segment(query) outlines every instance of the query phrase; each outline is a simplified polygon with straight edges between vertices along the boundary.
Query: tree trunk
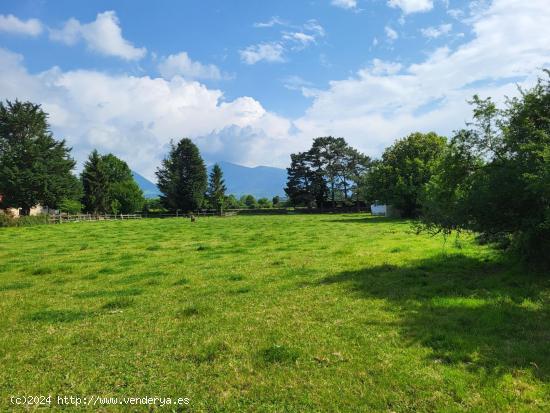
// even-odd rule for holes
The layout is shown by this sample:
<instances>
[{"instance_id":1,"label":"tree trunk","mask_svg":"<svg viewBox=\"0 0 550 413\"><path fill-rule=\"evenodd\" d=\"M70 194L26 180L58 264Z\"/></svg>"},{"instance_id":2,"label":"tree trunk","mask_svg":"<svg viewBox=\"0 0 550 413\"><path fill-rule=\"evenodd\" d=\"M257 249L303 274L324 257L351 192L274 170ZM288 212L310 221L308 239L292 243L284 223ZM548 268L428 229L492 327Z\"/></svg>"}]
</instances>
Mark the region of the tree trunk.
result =
<instances>
[{"instance_id":1,"label":"tree trunk","mask_svg":"<svg viewBox=\"0 0 550 413\"><path fill-rule=\"evenodd\" d=\"M344 198L347 202L348 196L348 190L347 186L348 187L346 179L344 177L343 181L344 189Z\"/></svg>"}]
</instances>

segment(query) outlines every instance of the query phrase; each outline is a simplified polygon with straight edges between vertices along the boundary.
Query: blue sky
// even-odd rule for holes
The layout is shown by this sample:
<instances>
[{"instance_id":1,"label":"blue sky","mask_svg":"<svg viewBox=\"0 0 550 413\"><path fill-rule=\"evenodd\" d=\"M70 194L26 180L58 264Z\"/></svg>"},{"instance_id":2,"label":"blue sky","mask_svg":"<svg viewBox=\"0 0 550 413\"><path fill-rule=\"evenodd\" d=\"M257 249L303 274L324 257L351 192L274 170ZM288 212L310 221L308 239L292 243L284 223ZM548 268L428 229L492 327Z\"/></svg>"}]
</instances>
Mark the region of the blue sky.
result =
<instances>
[{"instance_id":1,"label":"blue sky","mask_svg":"<svg viewBox=\"0 0 550 413\"><path fill-rule=\"evenodd\" d=\"M546 0L521 1L517 0L419 0L213 1L86 1L19 1L0 4L0 97L38 101L49 113L54 134L67 139L80 163L92 148L120 155L136 170L151 178L171 138L188 136L196 141L208 162L223 160L249 165L286 166L291 152L305 149L314 137L329 134L342 136L370 156L376 156L395 139L417 130L448 134L464 125L470 113L466 100L474 93L499 97L516 94L516 84L529 85L550 62L550 14Z\"/></svg>"}]
</instances>

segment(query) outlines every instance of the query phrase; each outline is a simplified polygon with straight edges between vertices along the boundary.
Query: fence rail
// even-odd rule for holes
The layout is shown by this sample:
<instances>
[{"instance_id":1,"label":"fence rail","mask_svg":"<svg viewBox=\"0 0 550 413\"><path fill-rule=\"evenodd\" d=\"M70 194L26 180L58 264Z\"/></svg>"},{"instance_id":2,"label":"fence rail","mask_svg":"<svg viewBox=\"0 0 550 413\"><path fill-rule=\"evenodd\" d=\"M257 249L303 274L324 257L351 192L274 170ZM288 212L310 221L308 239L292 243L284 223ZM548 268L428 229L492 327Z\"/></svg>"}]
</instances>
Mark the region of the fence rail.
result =
<instances>
[{"instance_id":1,"label":"fence rail","mask_svg":"<svg viewBox=\"0 0 550 413\"><path fill-rule=\"evenodd\" d=\"M292 208L294 209L282 208L250 209L239 209L225 210L220 215L219 211L211 210L203 210L194 212L191 214L177 211L173 212L147 212L136 214L71 214L65 213L49 215L49 222L53 224L57 224L73 222L90 221L123 220L149 218L177 218L204 217L246 215L272 215L302 213L346 213L369 212L370 210L364 207L346 207L344 208L327 208L323 209L309 208Z\"/></svg>"},{"instance_id":2,"label":"fence rail","mask_svg":"<svg viewBox=\"0 0 550 413\"><path fill-rule=\"evenodd\" d=\"M64 223L86 221L93 221L116 220L141 219L143 215L139 214L52 214L49 219L50 223L54 223L59 224Z\"/></svg>"}]
</instances>

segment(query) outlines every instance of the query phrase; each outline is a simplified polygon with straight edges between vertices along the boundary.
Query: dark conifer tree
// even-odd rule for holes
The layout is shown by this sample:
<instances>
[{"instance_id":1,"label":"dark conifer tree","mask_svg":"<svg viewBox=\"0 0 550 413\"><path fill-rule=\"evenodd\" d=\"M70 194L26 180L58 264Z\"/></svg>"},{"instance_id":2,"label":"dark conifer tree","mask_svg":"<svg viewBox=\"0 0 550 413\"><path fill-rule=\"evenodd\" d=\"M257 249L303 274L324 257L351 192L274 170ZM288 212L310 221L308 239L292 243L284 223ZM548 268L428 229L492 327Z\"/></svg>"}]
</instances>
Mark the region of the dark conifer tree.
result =
<instances>
[{"instance_id":1,"label":"dark conifer tree","mask_svg":"<svg viewBox=\"0 0 550 413\"><path fill-rule=\"evenodd\" d=\"M225 197L226 188L225 183L223 178L223 174L222 170L218 164L215 164L210 174L209 179L209 184L207 196L212 206L221 214L223 210Z\"/></svg>"},{"instance_id":2,"label":"dark conifer tree","mask_svg":"<svg viewBox=\"0 0 550 413\"><path fill-rule=\"evenodd\" d=\"M79 197L81 190L78 180L72 173L75 163L70 156L71 149L67 147L64 140L59 141L55 140L49 128L46 114L39 105L28 102L17 101L0 103L0 192L3 196L1 208L21 208L22 215L28 215L31 208L39 204L55 208L64 199L74 199Z\"/></svg>"},{"instance_id":3,"label":"dark conifer tree","mask_svg":"<svg viewBox=\"0 0 550 413\"><path fill-rule=\"evenodd\" d=\"M198 148L189 138L183 138L176 144L172 143L170 152L159 168L156 173L158 180L158 186L162 194L160 198L163 205L168 209L175 210L192 211L196 210L201 206L207 187L207 174L205 165Z\"/></svg>"},{"instance_id":4,"label":"dark conifer tree","mask_svg":"<svg viewBox=\"0 0 550 413\"><path fill-rule=\"evenodd\" d=\"M95 214L108 212L110 207L109 192L110 194L110 183L107 169L102 156L95 149L90 155L84 166L81 176L84 192L83 203L86 211Z\"/></svg>"}]
</instances>

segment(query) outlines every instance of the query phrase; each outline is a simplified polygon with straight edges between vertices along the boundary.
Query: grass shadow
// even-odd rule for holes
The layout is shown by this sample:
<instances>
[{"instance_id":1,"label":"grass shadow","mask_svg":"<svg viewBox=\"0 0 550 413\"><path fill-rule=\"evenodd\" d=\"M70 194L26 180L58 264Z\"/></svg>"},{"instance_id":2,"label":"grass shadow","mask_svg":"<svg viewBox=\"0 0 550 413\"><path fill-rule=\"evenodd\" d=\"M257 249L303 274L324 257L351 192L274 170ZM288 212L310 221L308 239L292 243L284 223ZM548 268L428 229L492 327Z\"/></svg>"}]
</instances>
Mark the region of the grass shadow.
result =
<instances>
[{"instance_id":1,"label":"grass shadow","mask_svg":"<svg viewBox=\"0 0 550 413\"><path fill-rule=\"evenodd\" d=\"M64 323L83 320L91 315L90 313L84 311L68 310L40 310L27 315L23 318L28 321L38 322L53 323Z\"/></svg>"},{"instance_id":2,"label":"grass shadow","mask_svg":"<svg viewBox=\"0 0 550 413\"><path fill-rule=\"evenodd\" d=\"M383 265L355 271L344 272L322 279L321 285L341 283L352 293L367 298L386 299L389 310L397 313L400 319L399 331L404 339L430 348L433 362L452 364L462 363L467 369L476 370L482 369L490 374L501 375L520 369L529 370L542 381L550 381L550 304L549 299L550 279L543 274L526 272L518 266L508 266L502 262L477 259L461 255L442 256L417 261L405 266Z\"/></svg>"}]
</instances>

